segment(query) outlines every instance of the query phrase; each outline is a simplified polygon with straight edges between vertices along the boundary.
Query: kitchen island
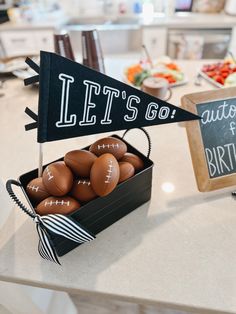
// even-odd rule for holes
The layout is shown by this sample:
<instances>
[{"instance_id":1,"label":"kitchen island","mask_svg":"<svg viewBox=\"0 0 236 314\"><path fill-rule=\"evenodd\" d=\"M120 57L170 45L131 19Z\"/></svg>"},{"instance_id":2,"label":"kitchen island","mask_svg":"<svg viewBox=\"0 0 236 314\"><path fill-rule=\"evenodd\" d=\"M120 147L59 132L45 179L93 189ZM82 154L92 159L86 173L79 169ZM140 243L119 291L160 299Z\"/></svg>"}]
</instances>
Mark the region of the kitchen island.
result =
<instances>
[{"instance_id":1,"label":"kitchen island","mask_svg":"<svg viewBox=\"0 0 236 314\"><path fill-rule=\"evenodd\" d=\"M152 196L151 200L98 235L95 241L82 245L61 258L62 267L42 260L37 251L38 237L34 223L11 202L3 187L1 188L0 259L0 280L5 281L65 291L74 297L80 295L125 301L155 308L163 308L194 313L236 313L236 221L235 200L230 196L234 187L207 193L201 193L197 190L185 128L182 124L170 124L146 128L152 139L151 159L155 162L153 177ZM9 178L14 178L38 166L38 148L35 131L24 132L24 125L31 121L23 112L27 105L37 113L37 87L24 87L20 79L9 79L5 84L1 92L6 94L0 99L1 105L0 126L1 130L1 161L0 172L3 183ZM170 103L179 106L181 97L186 94L215 88L203 80L201 87L194 84L196 72L204 61L181 61L180 65L188 77L188 84L174 88ZM55 160L70 150L84 147L103 135L94 135L69 140L47 143L43 145L45 163ZM124 58L106 60L107 73L121 81L124 67L136 61ZM145 153L147 149L146 138L136 130L127 134L127 141Z\"/></svg>"}]
</instances>

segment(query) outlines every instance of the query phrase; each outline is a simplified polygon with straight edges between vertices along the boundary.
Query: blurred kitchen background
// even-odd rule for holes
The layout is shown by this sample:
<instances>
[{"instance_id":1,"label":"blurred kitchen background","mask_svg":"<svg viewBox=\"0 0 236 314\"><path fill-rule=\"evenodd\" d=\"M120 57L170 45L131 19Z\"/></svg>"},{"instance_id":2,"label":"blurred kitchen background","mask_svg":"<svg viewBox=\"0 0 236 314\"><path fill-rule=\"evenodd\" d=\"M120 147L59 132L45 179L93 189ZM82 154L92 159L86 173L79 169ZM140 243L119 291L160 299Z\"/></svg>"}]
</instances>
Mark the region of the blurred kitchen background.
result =
<instances>
[{"instance_id":1,"label":"blurred kitchen background","mask_svg":"<svg viewBox=\"0 0 236 314\"><path fill-rule=\"evenodd\" d=\"M134 79L138 67L138 75L145 73L145 66L141 69L140 60L147 58L147 53L154 62L159 58L169 59L165 68L162 63L158 74L164 72L167 76L160 76L167 79L171 87L182 86L174 89L171 103L180 104L180 98L185 94L210 88L209 84L201 82L198 71L206 78L215 84L211 86L222 87L229 74L228 83L236 85L236 0L81 0L0 0L0 96L3 106L3 113L13 114L15 105L22 107L22 114L25 107L38 94L37 85L31 89L27 88L23 90L23 83L15 78L12 73L21 80L36 74L30 69L25 70L25 56L34 56L37 63L40 50L55 51L54 40L56 34L69 34L72 49L67 50L78 62L82 62L82 31L97 29L108 75L127 81L124 77L124 70L128 73L127 66L130 70L132 78L129 83L135 84ZM14 313L39 313L36 307L40 309L40 313L68 313L72 314L77 312L67 293L24 286L19 286L1 282L0 291L3 304ZM117 313L127 313L127 308L132 310L133 305L127 303L123 306L119 301L101 301L97 298L93 301L82 296L77 303L80 307L80 313L108 313L105 308L118 309ZM221 61L230 56L232 60L228 64ZM0 299L0 313L11 313L3 310ZM175 312L167 310L160 313L184 313L179 311ZM158 313L151 309L148 313ZM17 270L19 265L14 261ZM26 165L29 161L22 160ZM7 157L10 152L5 151ZM42 266L43 271L47 265ZM198 59L210 59L200 61ZM19 97L19 103L15 100Z\"/></svg>"},{"instance_id":2,"label":"blurred kitchen background","mask_svg":"<svg viewBox=\"0 0 236 314\"><path fill-rule=\"evenodd\" d=\"M230 0L111 0L0 0L0 56L2 60L18 56L33 55L38 55L40 50L54 51L53 34L67 32L70 36L71 42L76 59L80 62L81 50L81 34L82 30L94 29L98 30L104 57L123 54L136 55L140 54L142 43L146 46L152 58L156 58L165 55L175 59L221 59L225 57L229 49L236 55L236 0Z\"/></svg>"}]
</instances>

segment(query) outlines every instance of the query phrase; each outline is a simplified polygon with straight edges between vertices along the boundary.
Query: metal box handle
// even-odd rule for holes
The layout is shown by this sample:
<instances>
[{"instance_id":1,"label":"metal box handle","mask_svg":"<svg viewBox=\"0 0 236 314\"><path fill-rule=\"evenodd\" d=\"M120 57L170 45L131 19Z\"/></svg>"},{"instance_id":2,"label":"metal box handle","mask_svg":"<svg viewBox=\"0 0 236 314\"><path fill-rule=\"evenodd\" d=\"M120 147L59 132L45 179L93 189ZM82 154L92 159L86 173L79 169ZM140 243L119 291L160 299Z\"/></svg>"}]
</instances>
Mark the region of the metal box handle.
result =
<instances>
[{"instance_id":1,"label":"metal box handle","mask_svg":"<svg viewBox=\"0 0 236 314\"><path fill-rule=\"evenodd\" d=\"M151 151L152 146L151 141L150 135L149 134L144 128L140 127L136 129L140 129L146 136L148 141L148 147L147 158L149 158ZM124 138L127 133L131 130L134 130L132 129L127 129L123 134L122 138Z\"/></svg>"},{"instance_id":2,"label":"metal box handle","mask_svg":"<svg viewBox=\"0 0 236 314\"><path fill-rule=\"evenodd\" d=\"M19 181L11 179L9 179L6 183L6 189L10 196L17 205L27 214L32 218L34 219L35 218L35 214L23 204L15 194L13 191L12 187L13 185L17 186L21 188L25 196L25 193L23 187Z\"/></svg>"}]
</instances>

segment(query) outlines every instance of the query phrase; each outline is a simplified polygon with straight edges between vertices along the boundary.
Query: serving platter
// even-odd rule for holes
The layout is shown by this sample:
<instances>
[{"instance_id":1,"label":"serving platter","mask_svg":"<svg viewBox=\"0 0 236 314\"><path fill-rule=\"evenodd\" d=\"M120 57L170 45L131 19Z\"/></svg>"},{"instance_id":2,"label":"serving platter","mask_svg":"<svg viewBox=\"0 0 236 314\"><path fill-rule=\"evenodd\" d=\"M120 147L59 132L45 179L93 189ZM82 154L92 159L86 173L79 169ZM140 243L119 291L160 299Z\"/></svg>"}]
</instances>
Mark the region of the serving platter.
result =
<instances>
[{"instance_id":1,"label":"serving platter","mask_svg":"<svg viewBox=\"0 0 236 314\"><path fill-rule=\"evenodd\" d=\"M224 88L227 87L219 83L212 79L202 71L199 69L198 73L208 82L218 88Z\"/></svg>"},{"instance_id":2,"label":"serving platter","mask_svg":"<svg viewBox=\"0 0 236 314\"><path fill-rule=\"evenodd\" d=\"M170 87L175 87L184 85L188 83L188 79L185 74L182 70L177 63L174 62L168 57L165 56L151 63L148 61L140 61L130 65L125 68L123 74L123 81L127 84L139 89L141 85L143 80L148 77L154 77L163 78L168 81Z\"/></svg>"},{"instance_id":3,"label":"serving platter","mask_svg":"<svg viewBox=\"0 0 236 314\"><path fill-rule=\"evenodd\" d=\"M174 83L169 83L169 85L172 89L172 87L176 87L180 86L185 85L189 82L188 78L185 76L184 80ZM140 89L142 89L138 86L136 86L129 81L124 74L123 79L123 81L127 84L135 88Z\"/></svg>"},{"instance_id":4,"label":"serving platter","mask_svg":"<svg viewBox=\"0 0 236 314\"><path fill-rule=\"evenodd\" d=\"M220 60L217 62L206 64L203 65L198 71L199 74L207 81L211 84L218 88L220 88L231 87L236 86L236 64L230 59L226 59L224 60Z\"/></svg>"}]
</instances>

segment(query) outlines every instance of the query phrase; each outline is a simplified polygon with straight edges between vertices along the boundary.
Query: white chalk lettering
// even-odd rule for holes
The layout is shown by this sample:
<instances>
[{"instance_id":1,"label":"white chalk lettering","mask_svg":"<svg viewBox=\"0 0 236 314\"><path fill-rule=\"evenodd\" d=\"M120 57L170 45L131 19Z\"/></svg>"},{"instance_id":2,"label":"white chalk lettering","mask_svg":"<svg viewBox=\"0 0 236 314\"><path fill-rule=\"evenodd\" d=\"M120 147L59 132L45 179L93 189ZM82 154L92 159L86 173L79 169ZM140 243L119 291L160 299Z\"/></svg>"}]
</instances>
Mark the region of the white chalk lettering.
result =
<instances>
[{"instance_id":1,"label":"white chalk lettering","mask_svg":"<svg viewBox=\"0 0 236 314\"><path fill-rule=\"evenodd\" d=\"M235 135L236 124L233 120L231 123L230 121L230 130L232 133L232 135Z\"/></svg>"},{"instance_id":2,"label":"white chalk lettering","mask_svg":"<svg viewBox=\"0 0 236 314\"><path fill-rule=\"evenodd\" d=\"M219 174L220 172L219 163L217 158L216 151L214 148L212 149L215 162L216 168L218 172Z\"/></svg>"},{"instance_id":3,"label":"white chalk lettering","mask_svg":"<svg viewBox=\"0 0 236 314\"><path fill-rule=\"evenodd\" d=\"M207 162L209 167L207 168L209 168L210 176L212 177L214 176L216 171L216 167L213 162L213 155L210 149L206 148L205 149L206 156L207 158Z\"/></svg>"},{"instance_id":4,"label":"white chalk lettering","mask_svg":"<svg viewBox=\"0 0 236 314\"><path fill-rule=\"evenodd\" d=\"M223 145L226 147L228 156L229 156L230 168L233 169L233 159L236 160L236 149L234 144L232 143L228 144ZM230 149L232 149L232 153L231 155Z\"/></svg>"},{"instance_id":5,"label":"white chalk lettering","mask_svg":"<svg viewBox=\"0 0 236 314\"><path fill-rule=\"evenodd\" d=\"M202 118L201 123L204 124L205 124L218 121L236 118L236 105L233 104L229 105L225 100L224 103L221 105L216 109L208 110L210 109L205 110L202 114Z\"/></svg>"},{"instance_id":6,"label":"white chalk lettering","mask_svg":"<svg viewBox=\"0 0 236 314\"><path fill-rule=\"evenodd\" d=\"M207 161L210 177L220 176L221 175L225 175L236 172L236 144L234 143L227 143L229 144L219 145L211 148L205 148L205 153Z\"/></svg>"},{"instance_id":7,"label":"white chalk lettering","mask_svg":"<svg viewBox=\"0 0 236 314\"><path fill-rule=\"evenodd\" d=\"M221 171L223 174L224 172L224 168L229 172L230 170L223 158L225 154L225 150L222 146L218 146L216 147L217 151L219 160Z\"/></svg>"}]
</instances>

